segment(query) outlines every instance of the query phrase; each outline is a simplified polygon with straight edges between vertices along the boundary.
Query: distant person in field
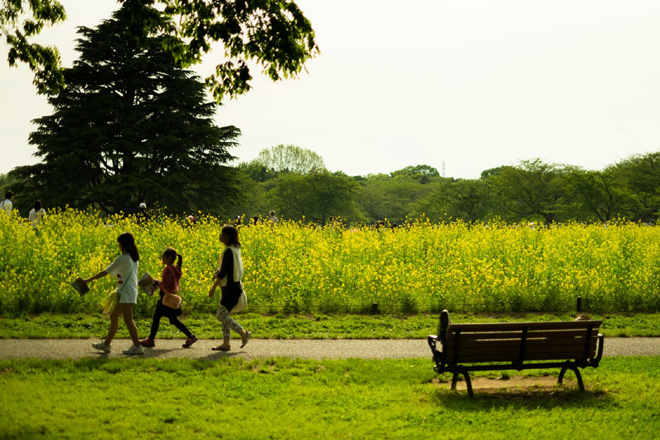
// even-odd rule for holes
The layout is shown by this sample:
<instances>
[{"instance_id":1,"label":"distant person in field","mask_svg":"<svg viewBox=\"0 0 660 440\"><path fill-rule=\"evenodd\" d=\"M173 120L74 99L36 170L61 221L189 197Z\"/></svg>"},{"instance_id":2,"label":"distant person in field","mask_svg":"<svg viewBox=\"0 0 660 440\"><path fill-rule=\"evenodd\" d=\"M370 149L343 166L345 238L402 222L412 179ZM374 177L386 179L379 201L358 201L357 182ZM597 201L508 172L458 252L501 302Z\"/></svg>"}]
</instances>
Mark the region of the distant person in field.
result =
<instances>
[{"instance_id":1,"label":"distant person in field","mask_svg":"<svg viewBox=\"0 0 660 440\"><path fill-rule=\"evenodd\" d=\"M28 219L31 223L34 230L36 230L41 223L42 218L46 215L45 211L42 204L41 200L36 200L34 207L29 213Z\"/></svg>"},{"instance_id":2,"label":"distant person in field","mask_svg":"<svg viewBox=\"0 0 660 440\"><path fill-rule=\"evenodd\" d=\"M7 191L5 194L5 200L0 204L0 208L6 215L11 216L11 215L13 208L13 204L12 202L14 197L14 193L11 191Z\"/></svg>"},{"instance_id":3,"label":"distant person in field","mask_svg":"<svg viewBox=\"0 0 660 440\"><path fill-rule=\"evenodd\" d=\"M237 215L234 220L234 223L235 227L239 228L242 224L242 217L239 215Z\"/></svg>"},{"instance_id":4,"label":"distant person in field","mask_svg":"<svg viewBox=\"0 0 660 440\"><path fill-rule=\"evenodd\" d=\"M165 267L162 273L161 280L157 280L160 291L160 298L157 303L155 312L153 317L151 329L149 337L139 343L144 347L155 347L155 338L159 328L160 321L162 317L167 317L170 323L176 327L188 337L182 347L189 348L198 340L178 318L183 313L180 306L175 309L164 304L163 300L166 293L171 293L175 294L180 291L179 282L182 276L182 255L177 253L175 249L168 247L162 254L161 260ZM176 265L174 264L176 259Z\"/></svg>"},{"instance_id":5,"label":"distant person in field","mask_svg":"<svg viewBox=\"0 0 660 440\"><path fill-rule=\"evenodd\" d=\"M275 217L275 212L276 211L272 210L269 212L268 219L271 223L271 226L273 226L277 225L278 220L276 216Z\"/></svg>"},{"instance_id":6,"label":"distant person in field","mask_svg":"<svg viewBox=\"0 0 660 440\"><path fill-rule=\"evenodd\" d=\"M253 220L253 224L256 226L257 224L258 226L259 218L258 216L254 216L252 220Z\"/></svg>"},{"instance_id":7,"label":"distant person in field","mask_svg":"<svg viewBox=\"0 0 660 440\"><path fill-rule=\"evenodd\" d=\"M139 204L139 210L137 214L138 221L141 223L146 224L151 220L151 217L147 209L147 206L144 202Z\"/></svg>"},{"instance_id":8,"label":"distant person in field","mask_svg":"<svg viewBox=\"0 0 660 440\"><path fill-rule=\"evenodd\" d=\"M111 343L118 329L119 317L123 316L133 344L129 349L122 351L127 355L140 355L144 353L138 337L138 331L133 318L133 308L137 301L138 286L137 275L139 264L139 254L135 239L132 234L127 232L120 235L117 240L120 254L109 267L94 276L82 281L87 283L109 275L116 277L118 283L117 294L117 303L110 314L110 326L106 340L92 344L93 348L107 353L111 352Z\"/></svg>"},{"instance_id":9,"label":"distant person in field","mask_svg":"<svg viewBox=\"0 0 660 440\"><path fill-rule=\"evenodd\" d=\"M241 335L242 342L241 349L247 344L251 336L251 332L244 330L242 326L229 316L237 304L240 296L243 292L243 286L241 282L243 274L243 265L241 257L241 249L237 229L231 225L226 225L221 230L220 241L226 246L220 259L219 267L214 276L215 281L209 292L209 297L213 298L217 287L221 286L221 299L216 318L222 323L223 343L212 350L228 351L232 348L230 346L231 330Z\"/></svg>"}]
</instances>

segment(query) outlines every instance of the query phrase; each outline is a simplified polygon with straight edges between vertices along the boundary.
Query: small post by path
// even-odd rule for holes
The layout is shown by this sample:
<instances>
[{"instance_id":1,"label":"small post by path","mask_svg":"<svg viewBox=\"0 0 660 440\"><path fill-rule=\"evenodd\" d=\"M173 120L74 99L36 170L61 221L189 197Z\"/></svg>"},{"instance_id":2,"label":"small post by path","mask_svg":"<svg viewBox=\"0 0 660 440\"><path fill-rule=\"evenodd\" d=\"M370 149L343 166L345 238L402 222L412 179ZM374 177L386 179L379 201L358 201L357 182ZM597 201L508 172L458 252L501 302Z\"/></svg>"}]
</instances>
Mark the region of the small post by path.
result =
<instances>
[{"instance_id":1,"label":"small post by path","mask_svg":"<svg viewBox=\"0 0 660 440\"><path fill-rule=\"evenodd\" d=\"M579 315L582 311L582 300L581 296L578 296L576 306L577 312Z\"/></svg>"}]
</instances>

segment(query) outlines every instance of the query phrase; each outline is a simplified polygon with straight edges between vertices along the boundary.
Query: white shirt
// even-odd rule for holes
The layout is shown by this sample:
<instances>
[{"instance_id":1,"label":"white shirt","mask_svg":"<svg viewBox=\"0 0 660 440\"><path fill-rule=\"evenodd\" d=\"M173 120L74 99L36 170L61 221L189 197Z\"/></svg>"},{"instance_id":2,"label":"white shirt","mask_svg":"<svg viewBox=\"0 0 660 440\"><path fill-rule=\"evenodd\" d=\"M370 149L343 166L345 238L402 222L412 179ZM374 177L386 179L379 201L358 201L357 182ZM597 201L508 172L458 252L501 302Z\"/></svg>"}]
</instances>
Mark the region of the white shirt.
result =
<instances>
[{"instance_id":1,"label":"white shirt","mask_svg":"<svg viewBox=\"0 0 660 440\"><path fill-rule=\"evenodd\" d=\"M134 262L129 254L125 253L115 259L113 262L105 271L109 274L116 277L118 282L118 288L121 293L119 303L126 303L135 304L137 301L138 286L137 277L139 262Z\"/></svg>"},{"instance_id":2,"label":"white shirt","mask_svg":"<svg viewBox=\"0 0 660 440\"><path fill-rule=\"evenodd\" d=\"M13 204L12 203L9 199L5 199L0 205L3 211L10 215L13 208Z\"/></svg>"},{"instance_id":3,"label":"white shirt","mask_svg":"<svg viewBox=\"0 0 660 440\"><path fill-rule=\"evenodd\" d=\"M34 227L38 226L41 222L42 217L45 216L45 211L43 208L38 211L35 211L35 209L32 209L29 214L28 220L32 223L33 228Z\"/></svg>"}]
</instances>

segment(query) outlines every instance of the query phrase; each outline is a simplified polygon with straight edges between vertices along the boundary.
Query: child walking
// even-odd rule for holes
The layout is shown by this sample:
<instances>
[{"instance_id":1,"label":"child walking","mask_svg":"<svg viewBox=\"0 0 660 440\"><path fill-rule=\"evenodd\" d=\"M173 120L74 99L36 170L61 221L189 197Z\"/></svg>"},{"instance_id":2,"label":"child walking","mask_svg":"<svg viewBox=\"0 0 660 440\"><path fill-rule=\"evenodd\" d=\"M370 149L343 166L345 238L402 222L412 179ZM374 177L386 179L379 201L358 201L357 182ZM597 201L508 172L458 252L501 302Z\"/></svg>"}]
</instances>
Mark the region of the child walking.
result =
<instances>
[{"instance_id":1,"label":"child walking","mask_svg":"<svg viewBox=\"0 0 660 440\"><path fill-rule=\"evenodd\" d=\"M157 303L155 312L153 318L150 334L148 338L140 342L141 346L146 347L155 347L155 339L159 326L161 318L164 316L168 318L170 323L176 327L188 337L182 347L189 348L198 340L178 318L182 312L180 306L176 309L169 307L163 303L163 299L166 293L175 293L180 291L179 282L182 276L182 255L177 253L175 249L169 247L162 253L162 262L165 266L162 273L162 280L157 280L160 291L160 298ZM178 260L176 265L174 265L175 260Z\"/></svg>"},{"instance_id":2,"label":"child walking","mask_svg":"<svg viewBox=\"0 0 660 440\"><path fill-rule=\"evenodd\" d=\"M138 337L138 331L133 318L133 307L136 303L138 290L137 277L139 262L139 254L135 239L132 234L127 232L120 235L117 240L121 255L107 268L96 275L82 281L87 283L106 276L109 274L116 277L118 283L117 294L117 303L110 315L110 326L106 340L92 344L93 348L107 353L111 352L111 343L117 331L120 315L122 315L134 345L122 352L127 355L139 355L144 353Z\"/></svg>"},{"instance_id":3,"label":"child walking","mask_svg":"<svg viewBox=\"0 0 660 440\"><path fill-rule=\"evenodd\" d=\"M251 336L251 332L244 330L242 326L230 317L230 312L236 305L243 291L242 283L240 281L243 275L243 267L240 250L240 245L237 229L231 225L227 225L222 228L220 237L220 241L226 246L220 259L219 268L214 277L215 281L209 292L209 297L214 297L217 286L221 286L222 295L217 315L217 319L222 323L223 343L211 350L229 351L231 349L230 344L230 338L232 330L240 335L242 340L241 348L245 347Z\"/></svg>"}]
</instances>

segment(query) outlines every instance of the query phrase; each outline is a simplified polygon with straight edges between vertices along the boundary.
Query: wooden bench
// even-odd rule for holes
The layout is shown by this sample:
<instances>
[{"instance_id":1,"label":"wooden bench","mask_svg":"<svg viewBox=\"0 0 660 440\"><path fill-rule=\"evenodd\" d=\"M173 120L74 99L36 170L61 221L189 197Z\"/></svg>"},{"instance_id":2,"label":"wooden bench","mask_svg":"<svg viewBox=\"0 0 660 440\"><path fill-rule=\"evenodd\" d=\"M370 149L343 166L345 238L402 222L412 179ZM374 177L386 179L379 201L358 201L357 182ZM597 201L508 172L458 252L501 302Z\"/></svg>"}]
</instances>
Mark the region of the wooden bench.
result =
<instances>
[{"instance_id":1,"label":"wooden bench","mask_svg":"<svg viewBox=\"0 0 660 440\"><path fill-rule=\"evenodd\" d=\"M469 371L544 369L549 368L561 368L557 384L562 384L563 378L567 370L575 372L580 390L584 392L584 384L578 368L597 367L602 356L604 336L598 333L602 321L586 320L579 321L553 322L492 323L480 324L453 324L446 309L440 315L437 335L428 335L428 343L432 351L435 364L434 370L438 373L452 372L453 376L451 389L455 390L459 374L464 376L469 396L474 397Z\"/></svg>"}]
</instances>

